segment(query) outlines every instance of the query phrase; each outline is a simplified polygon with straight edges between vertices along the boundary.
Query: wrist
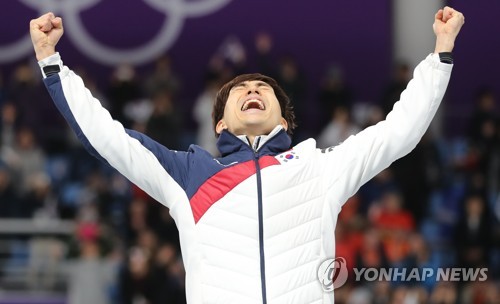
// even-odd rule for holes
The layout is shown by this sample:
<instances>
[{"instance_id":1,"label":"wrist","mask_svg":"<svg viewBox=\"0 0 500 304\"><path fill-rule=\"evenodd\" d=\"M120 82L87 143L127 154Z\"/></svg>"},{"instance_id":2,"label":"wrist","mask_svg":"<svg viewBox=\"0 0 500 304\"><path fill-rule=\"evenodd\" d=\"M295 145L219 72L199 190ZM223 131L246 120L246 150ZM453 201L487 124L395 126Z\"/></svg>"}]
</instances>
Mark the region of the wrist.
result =
<instances>
[{"instance_id":1,"label":"wrist","mask_svg":"<svg viewBox=\"0 0 500 304\"><path fill-rule=\"evenodd\" d=\"M447 35L440 35L442 36L437 36L436 42L435 49L434 53L439 54L437 53L448 52L452 52L452 51L454 47L454 41L455 39Z\"/></svg>"},{"instance_id":2,"label":"wrist","mask_svg":"<svg viewBox=\"0 0 500 304\"><path fill-rule=\"evenodd\" d=\"M40 61L46 58L55 54L55 49L52 49L48 50L38 50L34 53L36 53L36 57L38 61Z\"/></svg>"}]
</instances>

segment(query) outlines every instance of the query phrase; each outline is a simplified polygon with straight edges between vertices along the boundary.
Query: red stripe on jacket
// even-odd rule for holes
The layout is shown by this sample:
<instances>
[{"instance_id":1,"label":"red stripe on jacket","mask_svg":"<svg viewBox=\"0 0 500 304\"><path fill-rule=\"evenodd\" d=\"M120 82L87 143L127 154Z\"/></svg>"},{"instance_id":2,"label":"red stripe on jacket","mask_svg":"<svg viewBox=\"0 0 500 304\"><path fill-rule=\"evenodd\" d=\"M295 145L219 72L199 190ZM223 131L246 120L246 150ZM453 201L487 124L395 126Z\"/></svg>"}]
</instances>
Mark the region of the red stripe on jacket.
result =
<instances>
[{"instance_id":1,"label":"red stripe on jacket","mask_svg":"<svg viewBox=\"0 0 500 304\"><path fill-rule=\"evenodd\" d=\"M256 167L253 159L227 168L220 171L204 182L190 200L191 207L196 224L201 218L214 203L218 201L239 184L256 173ZM261 170L269 166L280 164L278 160L271 156L264 156L259 159L259 164Z\"/></svg>"}]
</instances>

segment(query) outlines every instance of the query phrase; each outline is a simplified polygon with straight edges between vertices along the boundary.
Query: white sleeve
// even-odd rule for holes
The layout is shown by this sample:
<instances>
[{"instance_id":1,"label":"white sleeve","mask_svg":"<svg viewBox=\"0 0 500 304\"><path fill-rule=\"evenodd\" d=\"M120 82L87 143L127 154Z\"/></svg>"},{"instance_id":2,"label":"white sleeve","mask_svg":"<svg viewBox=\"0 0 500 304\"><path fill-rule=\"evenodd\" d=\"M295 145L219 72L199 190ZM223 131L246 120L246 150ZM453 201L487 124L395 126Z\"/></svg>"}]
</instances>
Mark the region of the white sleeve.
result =
<instances>
[{"instance_id":1,"label":"white sleeve","mask_svg":"<svg viewBox=\"0 0 500 304\"><path fill-rule=\"evenodd\" d=\"M68 68L62 64L59 54L55 54L39 62L41 68L48 65L57 65L61 66L61 72L47 77L44 73L44 82L56 106L72 128L87 150L95 156L113 167L159 202L169 207L181 197L186 198L182 185L186 176L189 153L172 151L157 143L148 137L135 131L125 129L120 122L113 120L109 113L91 93L85 86L81 78Z\"/></svg>"},{"instance_id":2,"label":"white sleeve","mask_svg":"<svg viewBox=\"0 0 500 304\"><path fill-rule=\"evenodd\" d=\"M413 78L401 95L399 101L394 105L393 109L387 116L385 120L360 132L356 135L350 137L340 145L316 151L323 169L325 185L332 193L334 201L341 205L350 197L365 183L396 160L404 156L414 149L426 131L437 110L446 90L451 75L452 65L441 63L438 54L431 54L415 68Z\"/></svg>"}]
</instances>

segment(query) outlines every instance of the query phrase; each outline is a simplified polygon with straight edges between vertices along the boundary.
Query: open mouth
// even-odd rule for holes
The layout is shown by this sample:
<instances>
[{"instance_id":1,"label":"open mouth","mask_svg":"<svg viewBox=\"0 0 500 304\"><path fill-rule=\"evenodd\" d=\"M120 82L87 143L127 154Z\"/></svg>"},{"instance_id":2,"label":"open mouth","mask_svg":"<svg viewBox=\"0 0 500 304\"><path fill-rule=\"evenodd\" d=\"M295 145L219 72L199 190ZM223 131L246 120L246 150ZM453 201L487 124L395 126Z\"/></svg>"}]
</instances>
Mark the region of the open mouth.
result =
<instances>
[{"instance_id":1,"label":"open mouth","mask_svg":"<svg viewBox=\"0 0 500 304\"><path fill-rule=\"evenodd\" d=\"M249 99L244 102L241 108L241 111L246 111L250 109L265 110L265 107L261 100L255 99Z\"/></svg>"}]
</instances>

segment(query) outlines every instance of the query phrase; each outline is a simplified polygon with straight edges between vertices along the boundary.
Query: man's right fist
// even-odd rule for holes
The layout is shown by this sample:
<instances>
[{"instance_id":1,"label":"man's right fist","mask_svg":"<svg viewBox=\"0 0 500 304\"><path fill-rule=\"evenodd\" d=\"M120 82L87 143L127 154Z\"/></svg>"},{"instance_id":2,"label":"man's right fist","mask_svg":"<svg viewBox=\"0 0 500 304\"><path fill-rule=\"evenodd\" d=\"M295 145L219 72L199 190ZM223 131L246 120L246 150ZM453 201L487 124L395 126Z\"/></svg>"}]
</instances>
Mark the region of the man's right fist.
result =
<instances>
[{"instance_id":1,"label":"man's right fist","mask_svg":"<svg viewBox=\"0 0 500 304\"><path fill-rule=\"evenodd\" d=\"M436 45L435 53L446 52L451 52L453 49L455 40L461 29L465 21L464 15L460 12L450 7L447 6L442 9L438 10L435 16L435 20L433 26L434 31L437 38Z\"/></svg>"},{"instance_id":2,"label":"man's right fist","mask_svg":"<svg viewBox=\"0 0 500 304\"><path fill-rule=\"evenodd\" d=\"M59 40L63 34L63 30L62 19L59 17L55 17L53 13L50 12L43 15L36 19L31 20L30 25L30 32L31 38L34 48L36 55L37 60L41 60L55 53L55 47Z\"/></svg>"}]
</instances>

